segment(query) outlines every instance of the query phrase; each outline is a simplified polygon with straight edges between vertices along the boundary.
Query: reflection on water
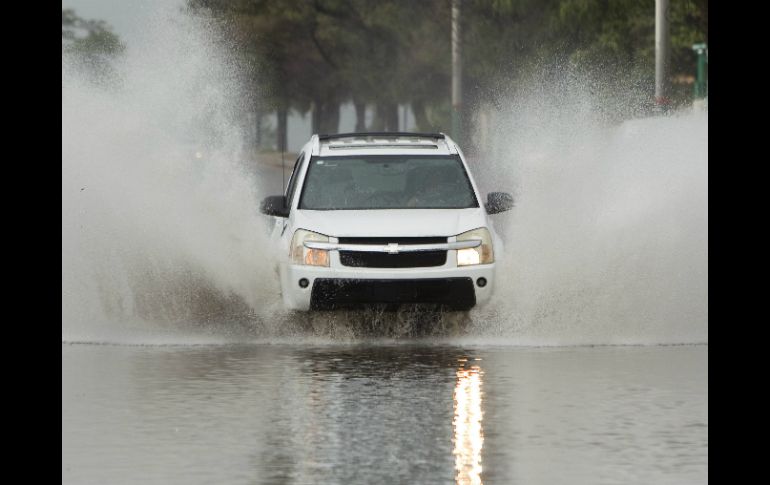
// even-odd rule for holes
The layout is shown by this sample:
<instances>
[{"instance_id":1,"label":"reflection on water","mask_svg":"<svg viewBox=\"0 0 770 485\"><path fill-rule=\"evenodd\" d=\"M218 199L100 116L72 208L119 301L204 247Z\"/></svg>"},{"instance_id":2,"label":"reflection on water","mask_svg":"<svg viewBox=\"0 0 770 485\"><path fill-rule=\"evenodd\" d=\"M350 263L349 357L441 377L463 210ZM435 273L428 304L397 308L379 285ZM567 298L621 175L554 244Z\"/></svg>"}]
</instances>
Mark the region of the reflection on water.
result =
<instances>
[{"instance_id":1,"label":"reflection on water","mask_svg":"<svg viewBox=\"0 0 770 485\"><path fill-rule=\"evenodd\" d=\"M454 435L454 448L453 453L455 457L456 483L460 485L480 485L482 468L481 463L481 452L483 444L482 411L481 407L482 399L482 393L481 389L483 373L478 365L471 365L466 367L467 359L459 359L461 366L456 373L457 380L454 393L454 417L453 421Z\"/></svg>"},{"instance_id":2,"label":"reflection on water","mask_svg":"<svg viewBox=\"0 0 770 485\"><path fill-rule=\"evenodd\" d=\"M264 345L181 347L62 346L62 484L242 484L257 485L354 484L383 485L415 483L425 485L500 483L592 485L705 484L708 460L707 347L533 349L387 343L331 346Z\"/></svg>"}]
</instances>

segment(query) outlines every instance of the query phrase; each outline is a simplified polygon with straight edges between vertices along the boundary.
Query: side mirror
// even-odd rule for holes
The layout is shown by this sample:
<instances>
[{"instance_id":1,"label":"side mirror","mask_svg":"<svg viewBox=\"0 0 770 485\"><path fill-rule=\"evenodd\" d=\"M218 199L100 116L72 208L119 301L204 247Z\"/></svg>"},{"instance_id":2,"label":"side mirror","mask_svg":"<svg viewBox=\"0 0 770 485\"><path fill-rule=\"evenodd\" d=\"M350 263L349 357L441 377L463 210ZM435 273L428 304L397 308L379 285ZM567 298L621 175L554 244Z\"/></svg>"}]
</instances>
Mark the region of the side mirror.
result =
<instances>
[{"instance_id":1,"label":"side mirror","mask_svg":"<svg viewBox=\"0 0 770 485\"><path fill-rule=\"evenodd\" d=\"M495 214L509 210L514 207L514 200L511 194L503 192L490 192L488 195L488 199L485 207L488 214Z\"/></svg>"},{"instance_id":2,"label":"side mirror","mask_svg":"<svg viewBox=\"0 0 770 485\"><path fill-rule=\"evenodd\" d=\"M269 196L264 199L263 200L260 205L260 212L266 215L288 218L290 209L286 205L286 196L278 195L276 196Z\"/></svg>"}]
</instances>

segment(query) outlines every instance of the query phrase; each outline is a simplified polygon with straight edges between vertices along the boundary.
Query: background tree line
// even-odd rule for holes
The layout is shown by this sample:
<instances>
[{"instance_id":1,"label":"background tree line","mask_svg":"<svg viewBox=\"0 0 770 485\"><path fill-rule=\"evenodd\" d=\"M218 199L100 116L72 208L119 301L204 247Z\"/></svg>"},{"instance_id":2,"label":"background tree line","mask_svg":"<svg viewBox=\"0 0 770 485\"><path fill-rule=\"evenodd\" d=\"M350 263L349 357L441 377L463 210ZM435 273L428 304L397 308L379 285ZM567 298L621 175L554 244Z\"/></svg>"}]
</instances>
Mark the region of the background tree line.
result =
<instances>
[{"instance_id":1,"label":"background tree line","mask_svg":"<svg viewBox=\"0 0 770 485\"><path fill-rule=\"evenodd\" d=\"M212 19L242 66L253 94L251 109L258 123L266 113L277 113L277 146L285 146L288 111L311 112L313 133L337 132L342 103L352 102L357 113L356 130L386 131L398 129L398 105L410 105L419 131L449 131L451 124L450 86L451 80L451 0L186 0L189 12ZM587 73L586 79L599 78L599 84L621 84L621 89L643 89L651 104L654 90L654 0L462 0L463 84L464 108L467 114L483 102L499 99L500 93L543 66ZM696 59L691 47L695 42L708 42L708 0L671 0L670 22L672 46L671 63L674 102L690 101ZM63 53L75 54L101 76L110 70L106 58L120 54L125 47L103 22L81 20L70 10L62 10ZM366 106L373 108L373 120L365 124Z\"/></svg>"},{"instance_id":2,"label":"background tree line","mask_svg":"<svg viewBox=\"0 0 770 485\"><path fill-rule=\"evenodd\" d=\"M115 57L120 56L125 50L125 46L119 38L104 21L83 19L77 15L73 9L62 9L62 55L80 67L95 80L102 80L106 78L115 79L115 73L112 61Z\"/></svg>"}]
</instances>

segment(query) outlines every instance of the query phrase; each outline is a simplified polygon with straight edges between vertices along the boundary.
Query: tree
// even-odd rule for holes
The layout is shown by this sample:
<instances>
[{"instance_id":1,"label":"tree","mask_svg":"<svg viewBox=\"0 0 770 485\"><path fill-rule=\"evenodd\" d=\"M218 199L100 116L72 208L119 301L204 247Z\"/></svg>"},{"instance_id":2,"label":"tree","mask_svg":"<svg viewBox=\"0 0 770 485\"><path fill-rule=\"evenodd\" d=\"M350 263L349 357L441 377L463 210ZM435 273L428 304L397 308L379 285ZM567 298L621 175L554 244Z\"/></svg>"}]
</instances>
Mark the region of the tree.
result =
<instances>
[{"instance_id":1,"label":"tree","mask_svg":"<svg viewBox=\"0 0 770 485\"><path fill-rule=\"evenodd\" d=\"M303 113L312 110L313 132L334 132L338 127L340 102L353 101L359 118L355 129L394 130L398 127L398 104L411 104L420 131L448 130L450 122L450 0L187 0L193 9L214 12L251 71L255 89L260 92L260 105L278 111L281 121L291 107ZM463 0L464 104L470 110L498 97L503 87L514 86L531 72L549 67L556 73L568 68L595 80L596 88L643 92L649 83L650 100L654 76L654 0ZM672 47L672 74L692 73L694 58L690 46L697 41L707 41L708 0L673 0L671 11ZM375 121L368 127L362 122L367 104L375 107Z\"/></svg>"},{"instance_id":2,"label":"tree","mask_svg":"<svg viewBox=\"0 0 770 485\"><path fill-rule=\"evenodd\" d=\"M79 17L73 9L62 9L62 55L86 70L97 79L102 80L106 77L114 76L114 70L111 63L125 51L125 46L105 21L97 20L87 20Z\"/></svg>"}]
</instances>

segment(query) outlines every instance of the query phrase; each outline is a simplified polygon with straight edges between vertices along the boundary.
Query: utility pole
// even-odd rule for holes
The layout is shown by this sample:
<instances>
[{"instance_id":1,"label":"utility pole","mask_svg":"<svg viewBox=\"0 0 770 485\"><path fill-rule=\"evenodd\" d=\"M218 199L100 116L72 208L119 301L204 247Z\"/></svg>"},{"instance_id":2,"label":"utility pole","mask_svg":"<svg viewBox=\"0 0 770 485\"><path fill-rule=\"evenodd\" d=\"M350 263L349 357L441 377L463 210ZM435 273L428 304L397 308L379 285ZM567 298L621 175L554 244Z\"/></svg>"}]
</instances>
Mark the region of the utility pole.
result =
<instances>
[{"instance_id":1,"label":"utility pole","mask_svg":"<svg viewBox=\"0 0 770 485\"><path fill-rule=\"evenodd\" d=\"M655 103L658 108L664 111L667 109L670 103L669 94L669 71L670 49L669 18L670 4L670 0L656 0L655 7L655 14L656 18L655 27L656 76L655 77L656 82L655 91Z\"/></svg>"},{"instance_id":2,"label":"utility pole","mask_svg":"<svg viewBox=\"0 0 770 485\"><path fill-rule=\"evenodd\" d=\"M451 32L452 60L452 136L459 144L461 140L462 120L462 80L461 57L461 40L460 17L460 6L461 0L452 0L451 17L452 15Z\"/></svg>"}]
</instances>

